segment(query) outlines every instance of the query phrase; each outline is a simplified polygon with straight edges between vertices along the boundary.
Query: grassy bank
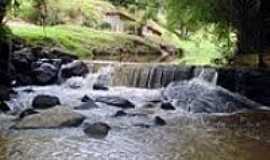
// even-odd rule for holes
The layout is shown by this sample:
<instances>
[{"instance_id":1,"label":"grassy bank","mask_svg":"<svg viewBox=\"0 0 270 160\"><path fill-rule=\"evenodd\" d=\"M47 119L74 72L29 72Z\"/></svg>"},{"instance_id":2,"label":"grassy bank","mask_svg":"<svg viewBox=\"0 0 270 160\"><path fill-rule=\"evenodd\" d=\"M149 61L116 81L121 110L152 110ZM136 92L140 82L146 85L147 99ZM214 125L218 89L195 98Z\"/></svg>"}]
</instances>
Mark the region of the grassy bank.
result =
<instances>
[{"instance_id":1,"label":"grassy bank","mask_svg":"<svg viewBox=\"0 0 270 160\"><path fill-rule=\"evenodd\" d=\"M204 65L212 63L213 59L222 58L224 50L220 46L223 42L218 43L213 33L202 30L190 34L189 38L183 39L167 29L165 22L163 24L159 24L153 21L150 24L162 32L162 36L155 39L143 39L135 35L131 35L126 33L116 33L110 32L101 27L104 22L104 17L106 12L119 9L107 1L103 0L48 0L48 6L47 24L54 24L44 28L36 25L28 25L38 22L38 11L33 8L32 5L35 0L20 0L21 4L19 8L15 19L18 19L27 22L26 24L11 25L11 29L16 36L26 41L26 43L34 45L53 46L58 46L70 51L82 58L96 58L93 52L95 49L109 51L116 48L120 48L126 51L131 55L136 54L138 47L134 42L139 41L144 48L144 53L153 53L150 51L157 49L159 44L168 44L180 48L184 51L182 57L173 58L175 63ZM134 15L133 15L134 19L140 19ZM127 8L124 12L128 12ZM117 51L114 51L114 56Z\"/></svg>"},{"instance_id":2,"label":"grassy bank","mask_svg":"<svg viewBox=\"0 0 270 160\"><path fill-rule=\"evenodd\" d=\"M108 50L116 48L128 48L130 52L131 52L137 48L134 45L134 43L139 41L141 46L145 47L143 48L154 49L156 46L152 43L142 39L137 36L130 35L123 33L118 33L106 31L100 31L86 27L70 25L63 25L47 27L44 28L40 26L30 25L9 25L14 35L19 38L24 40L26 44L33 45L37 45L53 47L53 46L57 46L68 50L82 58L94 58L93 51L97 49L108 49Z\"/></svg>"}]
</instances>

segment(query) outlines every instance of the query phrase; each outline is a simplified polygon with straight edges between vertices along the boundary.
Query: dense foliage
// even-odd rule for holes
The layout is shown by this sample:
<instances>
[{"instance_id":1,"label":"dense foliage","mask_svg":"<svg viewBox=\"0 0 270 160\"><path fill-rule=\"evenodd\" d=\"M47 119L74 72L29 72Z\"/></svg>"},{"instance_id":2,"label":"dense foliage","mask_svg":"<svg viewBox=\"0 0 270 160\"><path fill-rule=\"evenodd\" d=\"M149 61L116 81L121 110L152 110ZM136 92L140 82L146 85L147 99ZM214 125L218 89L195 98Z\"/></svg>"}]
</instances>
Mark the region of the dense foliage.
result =
<instances>
[{"instance_id":1,"label":"dense foliage","mask_svg":"<svg viewBox=\"0 0 270 160\"><path fill-rule=\"evenodd\" d=\"M238 53L245 53L260 52L266 47L262 45L268 39L263 39L262 27L268 18L262 16L266 13L262 13L263 10L268 10L267 8L268 4L263 0L206 0L169 0L165 2L167 2L168 20L169 26L178 29L184 26L191 30L196 30L202 26L211 24L215 24L215 31L217 35L221 38L227 38L231 31L235 31L237 34L238 43L237 41Z\"/></svg>"},{"instance_id":2,"label":"dense foliage","mask_svg":"<svg viewBox=\"0 0 270 160\"><path fill-rule=\"evenodd\" d=\"M12 0L0 0L0 22L1 24L5 16L6 12L8 6L11 1Z\"/></svg>"}]
</instances>

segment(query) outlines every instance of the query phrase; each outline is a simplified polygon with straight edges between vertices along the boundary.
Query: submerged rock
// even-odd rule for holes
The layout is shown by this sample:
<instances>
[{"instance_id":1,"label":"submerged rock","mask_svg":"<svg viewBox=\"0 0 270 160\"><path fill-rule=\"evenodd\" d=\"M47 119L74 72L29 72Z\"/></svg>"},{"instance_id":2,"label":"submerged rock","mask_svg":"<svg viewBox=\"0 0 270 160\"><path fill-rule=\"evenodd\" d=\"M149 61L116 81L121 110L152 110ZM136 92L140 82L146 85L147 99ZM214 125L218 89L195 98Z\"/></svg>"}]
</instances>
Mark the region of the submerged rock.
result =
<instances>
[{"instance_id":1,"label":"submerged rock","mask_svg":"<svg viewBox=\"0 0 270 160\"><path fill-rule=\"evenodd\" d=\"M92 100L89 96L85 95L81 100L81 102L89 102L87 101Z\"/></svg>"},{"instance_id":2,"label":"submerged rock","mask_svg":"<svg viewBox=\"0 0 270 160\"><path fill-rule=\"evenodd\" d=\"M84 133L89 136L93 138L100 139L105 138L108 134L111 129L111 127L107 124L102 122L98 122L93 124L86 123L84 127Z\"/></svg>"},{"instance_id":3,"label":"submerged rock","mask_svg":"<svg viewBox=\"0 0 270 160\"><path fill-rule=\"evenodd\" d=\"M27 109L20 113L19 117L17 118L22 119L27 116L35 114L38 114L39 112L34 110L30 108L28 109Z\"/></svg>"},{"instance_id":4,"label":"submerged rock","mask_svg":"<svg viewBox=\"0 0 270 160\"><path fill-rule=\"evenodd\" d=\"M114 106L125 109L128 109L135 108L135 105L128 100L124 98L111 96L112 97L107 96L109 97L100 97L96 98L96 102L99 102Z\"/></svg>"},{"instance_id":5,"label":"submerged rock","mask_svg":"<svg viewBox=\"0 0 270 160\"><path fill-rule=\"evenodd\" d=\"M128 115L125 111L121 110L119 111L118 111L112 116L115 117L123 117Z\"/></svg>"},{"instance_id":6,"label":"submerged rock","mask_svg":"<svg viewBox=\"0 0 270 160\"><path fill-rule=\"evenodd\" d=\"M11 91L8 87L4 86L0 86L0 100L9 100L10 99L10 95Z\"/></svg>"},{"instance_id":7,"label":"submerged rock","mask_svg":"<svg viewBox=\"0 0 270 160\"><path fill-rule=\"evenodd\" d=\"M161 117L157 116L157 118L156 116L154 121L155 125L163 126L167 124L167 122L163 119Z\"/></svg>"},{"instance_id":8,"label":"submerged rock","mask_svg":"<svg viewBox=\"0 0 270 160\"><path fill-rule=\"evenodd\" d=\"M155 108L157 105L156 103L148 102L144 104L143 103L142 108L149 109Z\"/></svg>"},{"instance_id":9,"label":"submerged rock","mask_svg":"<svg viewBox=\"0 0 270 160\"><path fill-rule=\"evenodd\" d=\"M71 63L63 66L61 70L61 76L63 79L67 79L73 77L79 77L86 76L89 72L89 70L86 64L80 61L75 61Z\"/></svg>"},{"instance_id":10,"label":"submerged rock","mask_svg":"<svg viewBox=\"0 0 270 160\"><path fill-rule=\"evenodd\" d=\"M18 129L48 129L59 128L72 127L76 127L80 125L84 121L85 117L77 113L73 112L73 111L62 106L59 106L54 108L43 111L42 112L25 117L21 120L16 122L16 124L11 128Z\"/></svg>"},{"instance_id":11,"label":"submerged rock","mask_svg":"<svg viewBox=\"0 0 270 160\"><path fill-rule=\"evenodd\" d=\"M34 89L30 88L26 88L28 89L24 89L22 92L28 93L32 93L35 92Z\"/></svg>"},{"instance_id":12,"label":"submerged rock","mask_svg":"<svg viewBox=\"0 0 270 160\"><path fill-rule=\"evenodd\" d=\"M35 97L32 104L32 107L36 109L47 109L53 107L54 107L61 104L59 98L54 96L46 95L39 95Z\"/></svg>"},{"instance_id":13,"label":"submerged rock","mask_svg":"<svg viewBox=\"0 0 270 160\"><path fill-rule=\"evenodd\" d=\"M166 110L175 110L175 108L172 104L167 102L166 104L166 102L161 104L161 109Z\"/></svg>"},{"instance_id":14,"label":"submerged rock","mask_svg":"<svg viewBox=\"0 0 270 160\"><path fill-rule=\"evenodd\" d=\"M90 98L88 101L81 105L76 107L74 107L74 109L79 110L85 110L94 108L98 108L98 105Z\"/></svg>"},{"instance_id":15,"label":"submerged rock","mask_svg":"<svg viewBox=\"0 0 270 160\"><path fill-rule=\"evenodd\" d=\"M94 84L93 87L94 90L98 90L107 91L109 90L109 88L101 84Z\"/></svg>"},{"instance_id":16,"label":"submerged rock","mask_svg":"<svg viewBox=\"0 0 270 160\"><path fill-rule=\"evenodd\" d=\"M173 106L178 107L186 111L196 113L230 113L243 110L256 110L261 108L261 105L242 96L231 92L221 87L212 84L200 79L195 79L188 81L183 81L170 84L163 92L163 99L173 104Z\"/></svg>"},{"instance_id":17,"label":"submerged rock","mask_svg":"<svg viewBox=\"0 0 270 160\"><path fill-rule=\"evenodd\" d=\"M10 111L10 107L4 102L1 102L0 100L0 112L4 112L5 113L9 111Z\"/></svg>"}]
</instances>

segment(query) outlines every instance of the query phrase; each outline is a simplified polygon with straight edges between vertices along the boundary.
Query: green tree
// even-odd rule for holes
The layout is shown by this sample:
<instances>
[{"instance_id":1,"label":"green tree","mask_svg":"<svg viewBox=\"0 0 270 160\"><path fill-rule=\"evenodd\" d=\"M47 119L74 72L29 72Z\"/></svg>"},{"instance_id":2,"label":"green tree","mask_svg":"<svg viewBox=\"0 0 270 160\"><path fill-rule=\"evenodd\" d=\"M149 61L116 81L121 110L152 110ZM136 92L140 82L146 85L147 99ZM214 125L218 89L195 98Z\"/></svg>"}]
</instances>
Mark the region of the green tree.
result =
<instances>
[{"instance_id":1,"label":"green tree","mask_svg":"<svg viewBox=\"0 0 270 160\"><path fill-rule=\"evenodd\" d=\"M11 1L12 0L0 0L0 22L1 24L6 14L7 8L9 5Z\"/></svg>"},{"instance_id":2,"label":"green tree","mask_svg":"<svg viewBox=\"0 0 270 160\"><path fill-rule=\"evenodd\" d=\"M184 26L191 30L196 30L206 25L211 24L216 24L216 32L219 37L224 38L228 37L233 28L236 32L238 41L237 42L238 53L244 54L257 52L261 52L266 47L262 45L268 39L263 39L262 32L262 28L263 22L267 19L262 16L266 14L261 11L270 6L266 2L266 0L200 0L167 0L166 5L168 20L168 25L173 28L180 28Z\"/></svg>"}]
</instances>

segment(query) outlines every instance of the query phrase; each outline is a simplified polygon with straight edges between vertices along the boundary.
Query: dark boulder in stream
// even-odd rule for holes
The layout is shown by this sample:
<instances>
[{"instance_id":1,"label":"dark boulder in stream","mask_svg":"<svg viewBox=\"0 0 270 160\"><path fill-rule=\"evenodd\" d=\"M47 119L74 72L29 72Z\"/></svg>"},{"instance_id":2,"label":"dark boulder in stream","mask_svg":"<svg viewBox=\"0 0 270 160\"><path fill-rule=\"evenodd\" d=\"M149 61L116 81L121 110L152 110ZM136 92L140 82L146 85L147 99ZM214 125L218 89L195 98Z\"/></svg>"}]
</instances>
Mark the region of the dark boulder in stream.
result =
<instances>
[{"instance_id":1,"label":"dark boulder in stream","mask_svg":"<svg viewBox=\"0 0 270 160\"><path fill-rule=\"evenodd\" d=\"M171 102L174 106L182 109L189 112L196 113L231 113L239 111L248 110L259 110L263 108L262 105L250 100L247 98L238 94L233 93L223 88L207 82L203 80L197 78L187 81L183 81L172 83L163 91L163 97L165 101Z\"/></svg>"},{"instance_id":2,"label":"dark boulder in stream","mask_svg":"<svg viewBox=\"0 0 270 160\"><path fill-rule=\"evenodd\" d=\"M35 97L32 104L32 107L36 109L47 109L53 107L54 107L61 104L59 98L55 97L56 96L44 95L39 95Z\"/></svg>"},{"instance_id":3,"label":"dark boulder in stream","mask_svg":"<svg viewBox=\"0 0 270 160\"><path fill-rule=\"evenodd\" d=\"M57 80L58 68L52 64L48 63L43 63L41 64L37 67L33 68L33 74L35 78L36 83L38 84L45 85L53 83Z\"/></svg>"},{"instance_id":4,"label":"dark boulder in stream","mask_svg":"<svg viewBox=\"0 0 270 160\"><path fill-rule=\"evenodd\" d=\"M98 97L96 98L96 102L106 103L104 104L115 106L120 108L127 109L135 108L135 105L128 100L124 98L119 97L109 96L105 97L105 96L103 97Z\"/></svg>"},{"instance_id":5,"label":"dark boulder in stream","mask_svg":"<svg viewBox=\"0 0 270 160\"><path fill-rule=\"evenodd\" d=\"M23 49L15 51L12 55L11 53L11 61L13 65L16 69L16 71L19 71L20 73L24 73L28 71L28 73L31 69L31 65L33 61L34 62L36 58L35 57L31 51L31 49L27 48L23 48Z\"/></svg>"},{"instance_id":6,"label":"dark boulder in stream","mask_svg":"<svg viewBox=\"0 0 270 160\"><path fill-rule=\"evenodd\" d=\"M168 102L166 103L167 102L161 104L161 109L166 110L175 110L175 107L170 103Z\"/></svg>"},{"instance_id":7,"label":"dark boulder in stream","mask_svg":"<svg viewBox=\"0 0 270 160\"><path fill-rule=\"evenodd\" d=\"M89 70L86 64L80 61L75 61L73 62L68 64L62 67L61 72L61 76L63 79L67 79L72 77L85 76L89 73Z\"/></svg>"},{"instance_id":8,"label":"dark boulder in stream","mask_svg":"<svg viewBox=\"0 0 270 160\"><path fill-rule=\"evenodd\" d=\"M0 100L0 114L2 112L6 113L6 112L10 111L10 107L4 102L1 102Z\"/></svg>"},{"instance_id":9,"label":"dark boulder in stream","mask_svg":"<svg viewBox=\"0 0 270 160\"><path fill-rule=\"evenodd\" d=\"M101 84L97 84L99 83L93 85L93 87L94 91L95 90L108 91L109 89L109 88Z\"/></svg>"},{"instance_id":10,"label":"dark boulder in stream","mask_svg":"<svg viewBox=\"0 0 270 160\"><path fill-rule=\"evenodd\" d=\"M118 111L112 116L116 118L117 117L123 117L128 115L129 114L122 110Z\"/></svg>"},{"instance_id":11,"label":"dark boulder in stream","mask_svg":"<svg viewBox=\"0 0 270 160\"><path fill-rule=\"evenodd\" d=\"M107 124L102 122L98 122L93 124L86 123L84 126L84 133L90 137L98 139L101 139L106 137L111 129L111 127Z\"/></svg>"},{"instance_id":12,"label":"dark boulder in stream","mask_svg":"<svg viewBox=\"0 0 270 160\"><path fill-rule=\"evenodd\" d=\"M89 96L85 95L85 96L81 98L81 102L89 102L87 101L92 100Z\"/></svg>"},{"instance_id":13,"label":"dark boulder in stream","mask_svg":"<svg viewBox=\"0 0 270 160\"><path fill-rule=\"evenodd\" d=\"M16 92L6 86L0 85L0 100L9 100L11 97L11 95L16 95Z\"/></svg>"},{"instance_id":14,"label":"dark boulder in stream","mask_svg":"<svg viewBox=\"0 0 270 160\"><path fill-rule=\"evenodd\" d=\"M154 118L156 119L154 121L155 125L162 126L166 125L167 123L164 119L158 116Z\"/></svg>"},{"instance_id":15,"label":"dark boulder in stream","mask_svg":"<svg viewBox=\"0 0 270 160\"><path fill-rule=\"evenodd\" d=\"M29 108L25 110L20 113L18 117L20 119L24 119L22 118L26 117L30 115L37 114L40 112L34 110L34 109Z\"/></svg>"}]
</instances>

